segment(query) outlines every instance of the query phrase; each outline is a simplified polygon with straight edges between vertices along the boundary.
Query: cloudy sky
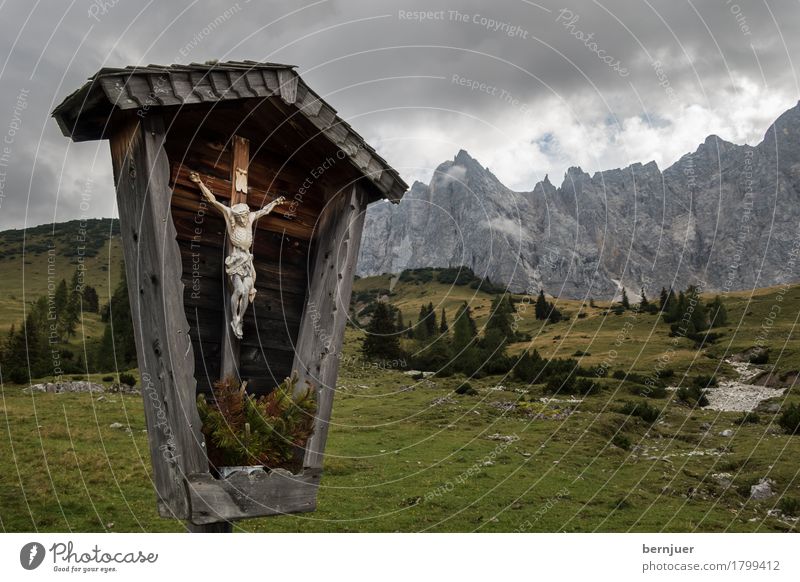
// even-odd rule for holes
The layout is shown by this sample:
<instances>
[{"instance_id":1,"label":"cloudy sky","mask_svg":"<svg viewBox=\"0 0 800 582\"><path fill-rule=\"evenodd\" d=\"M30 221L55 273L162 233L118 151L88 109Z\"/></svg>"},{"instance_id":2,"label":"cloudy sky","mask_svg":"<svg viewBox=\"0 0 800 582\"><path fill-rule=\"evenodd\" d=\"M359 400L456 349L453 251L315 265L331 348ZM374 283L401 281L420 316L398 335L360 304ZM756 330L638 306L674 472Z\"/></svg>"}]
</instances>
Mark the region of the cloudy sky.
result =
<instances>
[{"instance_id":1,"label":"cloudy sky","mask_svg":"<svg viewBox=\"0 0 800 582\"><path fill-rule=\"evenodd\" d=\"M0 0L0 135L0 230L89 216L116 216L107 142L73 144L63 137L48 112L100 67L248 59L289 63L408 179L428 181L435 166L465 148L514 190L529 190L547 174L558 185L566 168L575 164L590 172L654 159L663 169L714 133L732 142L756 144L777 115L796 104L800 93L800 37L800 0L579 0L419 1L331 0L258 1ZM80 196L90 181L91 202L81 207Z\"/></svg>"}]
</instances>

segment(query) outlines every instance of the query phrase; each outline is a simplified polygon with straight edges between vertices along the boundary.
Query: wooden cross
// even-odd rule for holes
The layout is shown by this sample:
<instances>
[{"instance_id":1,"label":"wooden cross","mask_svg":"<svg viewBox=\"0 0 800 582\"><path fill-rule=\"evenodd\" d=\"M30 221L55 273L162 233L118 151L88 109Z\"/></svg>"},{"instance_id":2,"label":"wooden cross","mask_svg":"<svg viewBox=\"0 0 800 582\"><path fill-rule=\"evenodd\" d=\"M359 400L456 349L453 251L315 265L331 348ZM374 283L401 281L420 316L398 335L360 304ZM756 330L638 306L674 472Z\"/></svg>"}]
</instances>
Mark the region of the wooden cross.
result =
<instances>
[{"instance_id":1,"label":"wooden cross","mask_svg":"<svg viewBox=\"0 0 800 582\"><path fill-rule=\"evenodd\" d=\"M234 134L232 141L230 206L240 203L248 203L249 140ZM222 358L220 370L220 378L239 378L240 341L233 333L229 323L231 319L230 307L232 295L228 278L223 276L225 280L223 298L224 315L223 320L223 335ZM227 239L225 257L231 253L231 243Z\"/></svg>"}]
</instances>

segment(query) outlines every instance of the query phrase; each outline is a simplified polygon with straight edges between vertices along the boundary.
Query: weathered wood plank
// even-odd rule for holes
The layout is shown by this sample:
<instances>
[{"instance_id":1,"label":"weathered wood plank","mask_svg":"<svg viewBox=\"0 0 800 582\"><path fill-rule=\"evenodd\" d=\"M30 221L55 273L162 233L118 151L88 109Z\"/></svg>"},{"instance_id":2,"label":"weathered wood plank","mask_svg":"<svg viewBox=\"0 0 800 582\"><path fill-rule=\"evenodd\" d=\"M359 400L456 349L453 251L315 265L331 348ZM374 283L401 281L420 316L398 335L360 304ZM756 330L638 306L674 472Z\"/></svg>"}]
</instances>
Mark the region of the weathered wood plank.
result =
<instances>
[{"instance_id":1,"label":"weathered wood plank","mask_svg":"<svg viewBox=\"0 0 800 582\"><path fill-rule=\"evenodd\" d=\"M221 379L230 377L237 378L239 374L239 363L240 341L234 334L230 324L233 318L230 304L232 295L232 289L227 276L225 276L223 299L225 313L222 324L221 336L223 345L222 360L220 366L220 373ZM232 138L232 151L229 198L231 207L240 203L247 204L248 200L247 173L249 165L249 141L235 134ZM233 246L226 236L225 249L226 247L225 257L230 256ZM241 177L236 178L238 173L244 173Z\"/></svg>"},{"instance_id":2,"label":"weathered wood plank","mask_svg":"<svg viewBox=\"0 0 800 582\"><path fill-rule=\"evenodd\" d=\"M290 105L294 104L297 98L298 76L292 69L280 69L277 71L280 95L283 101Z\"/></svg>"},{"instance_id":3,"label":"weathered wood plank","mask_svg":"<svg viewBox=\"0 0 800 582\"><path fill-rule=\"evenodd\" d=\"M277 470L269 472L259 472L251 475L235 474L225 479L214 479L208 472L189 476L188 483L191 501L192 514L191 521L196 524L207 524L222 521L233 521L247 518L313 511L316 506L316 497L320 476L319 471L304 470L300 475L293 475L287 471Z\"/></svg>"},{"instance_id":4,"label":"weathered wood plank","mask_svg":"<svg viewBox=\"0 0 800 582\"><path fill-rule=\"evenodd\" d=\"M164 128L160 116L153 111L141 118L132 114L110 139L129 294L139 368L142 378L142 391L159 513L166 517L189 518L190 509L184 481L187 474L206 471L208 467L195 399L194 355L183 303L182 262L170 213L169 165L163 148Z\"/></svg>"},{"instance_id":5,"label":"weathered wood plank","mask_svg":"<svg viewBox=\"0 0 800 582\"><path fill-rule=\"evenodd\" d=\"M317 388L318 410L314 432L306 448L304 467L321 468L339 365L345 325L348 316L353 280L361 240L368 195L359 182L346 191L336 194L320 218L319 229L315 239L315 248L310 275L308 299L300 326L293 369L298 371L300 387L308 381Z\"/></svg>"}]
</instances>

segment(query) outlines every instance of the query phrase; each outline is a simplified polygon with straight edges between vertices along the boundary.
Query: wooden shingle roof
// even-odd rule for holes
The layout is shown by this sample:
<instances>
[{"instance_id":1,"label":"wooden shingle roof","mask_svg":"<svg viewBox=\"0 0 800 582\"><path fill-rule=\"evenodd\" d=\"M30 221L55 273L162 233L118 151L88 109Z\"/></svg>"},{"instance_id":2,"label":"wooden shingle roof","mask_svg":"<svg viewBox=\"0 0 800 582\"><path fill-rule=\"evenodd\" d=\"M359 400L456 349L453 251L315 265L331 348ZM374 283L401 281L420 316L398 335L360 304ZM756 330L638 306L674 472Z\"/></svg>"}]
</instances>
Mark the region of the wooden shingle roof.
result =
<instances>
[{"instance_id":1,"label":"wooden shingle roof","mask_svg":"<svg viewBox=\"0 0 800 582\"><path fill-rule=\"evenodd\" d=\"M287 105L293 107L323 135L346 154L351 163L370 180L382 195L397 203L409 187L403 179L350 125L338 116L336 110L306 85L291 65L246 61L231 61L220 63L159 66L154 65L119 68L102 68L79 89L67 97L52 113L65 136L77 141L106 139L108 120L114 110L145 109L246 99L279 98Z\"/></svg>"}]
</instances>

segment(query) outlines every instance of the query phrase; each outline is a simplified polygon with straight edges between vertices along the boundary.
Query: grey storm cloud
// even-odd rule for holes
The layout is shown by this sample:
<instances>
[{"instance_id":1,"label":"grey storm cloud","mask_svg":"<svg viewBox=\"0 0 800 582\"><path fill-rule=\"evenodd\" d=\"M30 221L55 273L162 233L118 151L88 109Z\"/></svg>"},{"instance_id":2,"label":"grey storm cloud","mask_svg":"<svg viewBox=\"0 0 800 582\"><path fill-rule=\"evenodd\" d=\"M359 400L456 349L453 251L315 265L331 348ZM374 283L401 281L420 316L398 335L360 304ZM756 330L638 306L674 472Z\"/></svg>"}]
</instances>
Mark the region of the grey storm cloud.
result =
<instances>
[{"instance_id":1,"label":"grey storm cloud","mask_svg":"<svg viewBox=\"0 0 800 582\"><path fill-rule=\"evenodd\" d=\"M579 163L599 169L657 155L667 162L712 131L732 141L758 140L773 117L795 104L799 94L797 67L800 3L795 1L657 0L541 2L338 1L274 2L83 0L72 2L11 0L1 4L0 137L4 141L0 169L0 228L15 228L88 216L112 216L115 210L107 143L73 144L63 137L49 114L55 105L102 66L245 59L290 63L409 179L424 178L436 164L465 147L512 186L526 184Z\"/></svg>"}]
</instances>

